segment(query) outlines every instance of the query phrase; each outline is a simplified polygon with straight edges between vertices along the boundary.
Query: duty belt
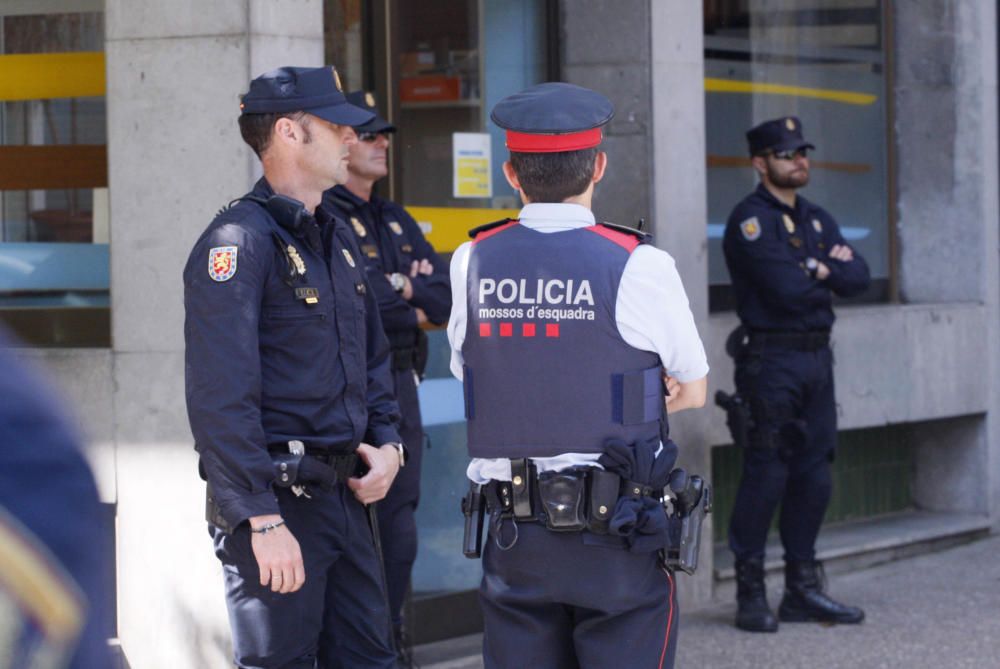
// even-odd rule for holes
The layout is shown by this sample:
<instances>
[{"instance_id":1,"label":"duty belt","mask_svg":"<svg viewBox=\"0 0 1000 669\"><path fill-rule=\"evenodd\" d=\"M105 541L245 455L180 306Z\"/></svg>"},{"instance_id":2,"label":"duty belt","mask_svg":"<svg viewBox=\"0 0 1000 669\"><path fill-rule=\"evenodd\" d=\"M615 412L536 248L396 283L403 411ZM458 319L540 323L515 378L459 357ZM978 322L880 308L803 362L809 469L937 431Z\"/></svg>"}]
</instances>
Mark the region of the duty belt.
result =
<instances>
[{"instance_id":1,"label":"duty belt","mask_svg":"<svg viewBox=\"0 0 1000 669\"><path fill-rule=\"evenodd\" d=\"M749 346L751 350L773 347L777 347L807 352L817 351L828 347L830 340L830 330L825 330L800 332L794 331L749 331Z\"/></svg>"},{"instance_id":2,"label":"duty belt","mask_svg":"<svg viewBox=\"0 0 1000 669\"><path fill-rule=\"evenodd\" d=\"M290 450L289 442L281 442L274 444L268 444L268 448L275 470L275 485L287 488L300 488L304 485L313 484L331 490L336 484L361 473L360 469L362 461L356 453L332 453L328 450L305 447L302 453L296 453Z\"/></svg>"}]
</instances>

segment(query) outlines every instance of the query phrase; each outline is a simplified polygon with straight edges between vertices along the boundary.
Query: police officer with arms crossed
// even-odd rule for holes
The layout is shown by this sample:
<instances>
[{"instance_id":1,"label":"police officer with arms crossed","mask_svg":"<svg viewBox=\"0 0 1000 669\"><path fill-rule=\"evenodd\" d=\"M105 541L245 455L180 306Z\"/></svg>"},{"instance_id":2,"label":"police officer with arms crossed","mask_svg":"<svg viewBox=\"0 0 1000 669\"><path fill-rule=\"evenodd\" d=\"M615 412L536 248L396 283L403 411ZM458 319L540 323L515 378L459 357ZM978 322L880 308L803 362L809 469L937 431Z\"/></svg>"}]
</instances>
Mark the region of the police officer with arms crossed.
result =
<instances>
[{"instance_id":1,"label":"police officer with arms crossed","mask_svg":"<svg viewBox=\"0 0 1000 669\"><path fill-rule=\"evenodd\" d=\"M743 450L743 472L730 523L729 542L736 559L738 611L735 625L749 631L774 632L779 625L768 605L764 583L764 553L767 534L775 509L781 503L780 534L785 553L785 592L777 617L786 622L814 621L860 623L864 618L863 610L838 603L825 594L820 564L815 559L815 541L832 492L830 465L835 451L837 430L830 331L834 321L831 294L849 297L863 292L870 282L866 262L846 243L833 216L795 192L809 182L808 150L815 147L803 139L801 122L793 116L764 122L747 132L752 163L761 180L756 190L737 205L727 221L723 245L741 324L726 346L736 360L735 381L737 390L750 414L748 442Z\"/></svg>"},{"instance_id":2,"label":"police officer with arms crossed","mask_svg":"<svg viewBox=\"0 0 1000 669\"><path fill-rule=\"evenodd\" d=\"M681 281L670 255L646 243L647 235L609 224L596 224L590 207L594 188L604 175L608 156L599 150L603 127L613 116L612 102L597 92L565 83L546 83L499 101L490 118L505 131L511 159L502 166L506 177L525 203L518 220L483 226L453 254L451 269L453 308L447 332L452 346L451 369L464 383L470 456L469 479L485 485L490 527L484 550L480 595L485 621L484 656L486 668L549 667L673 666L677 620L674 576L661 565L655 547L643 544L665 516L652 488L662 487L678 449L666 436L662 369L678 380L668 410L700 407L704 404L708 366ZM587 503L586 495L603 487L612 480L608 502ZM623 496L625 479L635 479L634 497Z\"/></svg>"},{"instance_id":3,"label":"police officer with arms crossed","mask_svg":"<svg viewBox=\"0 0 1000 669\"><path fill-rule=\"evenodd\" d=\"M403 462L397 429L398 410L392 396L389 349L350 227L318 207L323 191L347 179L348 149L357 138L351 126L369 121L371 113L347 104L334 69L285 67L255 78L241 103L241 135L261 159L264 176L247 196L220 212L195 244L184 272L187 405L201 467L208 482L210 529L223 570L237 665L241 667L394 667L384 588L364 505L382 500Z\"/></svg>"},{"instance_id":4,"label":"police officer with arms crossed","mask_svg":"<svg viewBox=\"0 0 1000 669\"><path fill-rule=\"evenodd\" d=\"M402 653L408 645L402 634L402 609L417 551L417 534L414 515L419 499L423 433L417 387L426 359L426 336L420 327L423 323L444 324L451 308L448 267L424 237L417 223L403 207L373 193L374 184L388 175L387 150L396 127L378 115L373 94L362 90L346 94L350 103L375 114L374 119L355 127L359 141L351 145L348 181L324 193L323 206L351 224L362 252L370 285L375 292L382 321L392 349L392 365L396 396L402 415L400 433L407 448L408 464L399 474L385 499L378 504L378 522L384 550L388 593L398 647Z\"/></svg>"}]
</instances>

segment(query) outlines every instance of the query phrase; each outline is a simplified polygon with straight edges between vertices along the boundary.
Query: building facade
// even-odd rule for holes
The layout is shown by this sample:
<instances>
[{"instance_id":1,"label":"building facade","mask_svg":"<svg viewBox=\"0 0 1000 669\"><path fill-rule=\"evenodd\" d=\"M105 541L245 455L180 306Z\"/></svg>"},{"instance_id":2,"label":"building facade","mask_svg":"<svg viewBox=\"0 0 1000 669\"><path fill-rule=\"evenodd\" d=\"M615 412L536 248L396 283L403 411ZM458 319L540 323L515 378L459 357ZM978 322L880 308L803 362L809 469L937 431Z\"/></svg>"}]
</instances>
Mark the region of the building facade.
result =
<instances>
[{"instance_id":1,"label":"building facade","mask_svg":"<svg viewBox=\"0 0 1000 669\"><path fill-rule=\"evenodd\" d=\"M123 656L132 668L227 666L229 635L218 565L202 520L205 500L185 411L181 271L191 245L218 208L247 191L260 169L234 123L249 78L281 64L337 64L348 88L371 88L399 128L384 194L408 204L439 251L452 251L469 227L507 215L518 204L498 173L505 149L487 111L502 96L539 81L560 79L601 90L618 108L605 140L611 167L594 200L598 217L630 225L643 218L658 245L675 257L710 358L710 392L733 387L723 341L736 324L718 245L719 226L734 203L754 186L741 132L757 121L779 115L798 114L817 149L808 196L830 210L873 266L874 288L862 300L839 306L834 335L842 450L836 467L841 498L831 511L831 527L876 527L875 537L830 549L825 557L875 561L1000 529L1000 268L998 226L997 6L964 0L893 4L884 0L550 0L415 2L399 0L180 0L36 0L2 7L0 198L0 317L28 342L22 354L52 369L81 420L103 498L115 519L116 623ZM429 441L418 520L421 545L410 612L418 639L429 640L475 631L478 564L461 557L458 505L465 463L460 385L448 377L445 334L433 331L430 367L421 392ZM684 467L712 474L720 504L705 537L721 537L728 485L737 465L721 410L707 407L671 421ZM705 540L699 574L680 580L685 607L727 596L726 554Z\"/></svg>"}]
</instances>

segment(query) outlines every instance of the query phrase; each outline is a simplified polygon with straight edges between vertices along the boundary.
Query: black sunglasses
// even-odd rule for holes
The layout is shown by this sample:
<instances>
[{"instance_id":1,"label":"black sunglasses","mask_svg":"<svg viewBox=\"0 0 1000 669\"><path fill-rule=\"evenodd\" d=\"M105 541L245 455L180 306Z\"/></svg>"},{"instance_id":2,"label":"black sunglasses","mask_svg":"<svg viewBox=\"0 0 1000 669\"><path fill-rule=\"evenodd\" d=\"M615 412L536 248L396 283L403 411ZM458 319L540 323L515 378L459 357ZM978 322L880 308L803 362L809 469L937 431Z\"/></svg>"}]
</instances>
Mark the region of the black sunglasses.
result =
<instances>
[{"instance_id":1,"label":"black sunglasses","mask_svg":"<svg viewBox=\"0 0 1000 669\"><path fill-rule=\"evenodd\" d=\"M768 154L776 159L790 161L798 157L807 158L808 149L804 147L795 150L773 151Z\"/></svg>"},{"instance_id":2,"label":"black sunglasses","mask_svg":"<svg viewBox=\"0 0 1000 669\"><path fill-rule=\"evenodd\" d=\"M367 131L363 132L358 132L357 134L358 140L362 142L371 143L376 141L380 135L388 137L390 133L380 132L376 132Z\"/></svg>"}]
</instances>

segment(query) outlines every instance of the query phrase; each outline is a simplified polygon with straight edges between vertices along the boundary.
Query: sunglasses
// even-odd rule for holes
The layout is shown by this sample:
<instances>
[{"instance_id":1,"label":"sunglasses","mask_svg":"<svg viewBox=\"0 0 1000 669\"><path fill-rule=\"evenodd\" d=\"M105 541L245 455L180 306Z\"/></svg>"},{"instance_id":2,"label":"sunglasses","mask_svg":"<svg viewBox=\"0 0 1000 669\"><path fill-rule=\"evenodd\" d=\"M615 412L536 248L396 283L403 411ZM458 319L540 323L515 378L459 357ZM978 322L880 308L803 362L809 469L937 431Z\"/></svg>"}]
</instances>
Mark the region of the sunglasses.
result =
<instances>
[{"instance_id":1,"label":"sunglasses","mask_svg":"<svg viewBox=\"0 0 1000 669\"><path fill-rule=\"evenodd\" d=\"M389 133L379 132L373 132L368 131L364 132L358 132L357 134L358 140L362 142L371 143L376 141L380 135L388 138Z\"/></svg>"},{"instance_id":2,"label":"sunglasses","mask_svg":"<svg viewBox=\"0 0 1000 669\"><path fill-rule=\"evenodd\" d=\"M795 150L775 151L768 154L776 159L790 161L799 157L806 158L808 149L806 148L801 148Z\"/></svg>"}]
</instances>

